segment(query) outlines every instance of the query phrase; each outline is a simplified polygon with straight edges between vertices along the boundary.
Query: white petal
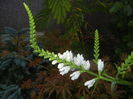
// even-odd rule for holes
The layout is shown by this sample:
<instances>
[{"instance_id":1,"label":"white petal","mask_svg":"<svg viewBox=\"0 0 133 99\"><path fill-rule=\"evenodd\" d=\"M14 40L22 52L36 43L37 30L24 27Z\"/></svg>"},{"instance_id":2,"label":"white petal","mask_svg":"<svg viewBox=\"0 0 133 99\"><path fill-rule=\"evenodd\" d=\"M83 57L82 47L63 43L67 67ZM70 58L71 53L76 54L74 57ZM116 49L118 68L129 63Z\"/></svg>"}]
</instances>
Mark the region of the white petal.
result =
<instances>
[{"instance_id":1,"label":"white petal","mask_svg":"<svg viewBox=\"0 0 133 99\"><path fill-rule=\"evenodd\" d=\"M65 73L66 72L61 72L59 73L63 76Z\"/></svg>"},{"instance_id":2,"label":"white petal","mask_svg":"<svg viewBox=\"0 0 133 99\"><path fill-rule=\"evenodd\" d=\"M65 66L67 67L64 67L59 70L61 75L63 75L69 72L70 71L70 67L69 66Z\"/></svg>"},{"instance_id":3,"label":"white petal","mask_svg":"<svg viewBox=\"0 0 133 99\"><path fill-rule=\"evenodd\" d=\"M94 79L87 81L83 84L89 88L91 88L94 84L96 81L97 80Z\"/></svg>"},{"instance_id":4,"label":"white petal","mask_svg":"<svg viewBox=\"0 0 133 99\"><path fill-rule=\"evenodd\" d=\"M74 57L74 63L79 66L81 65L80 59L79 59L76 57Z\"/></svg>"},{"instance_id":5,"label":"white petal","mask_svg":"<svg viewBox=\"0 0 133 99\"><path fill-rule=\"evenodd\" d=\"M58 69L62 68L64 65L65 64L62 63L58 64Z\"/></svg>"},{"instance_id":6,"label":"white petal","mask_svg":"<svg viewBox=\"0 0 133 99\"><path fill-rule=\"evenodd\" d=\"M51 62L53 63L52 64L54 65L58 62L55 60Z\"/></svg>"},{"instance_id":7,"label":"white petal","mask_svg":"<svg viewBox=\"0 0 133 99\"><path fill-rule=\"evenodd\" d=\"M102 71L104 67L104 63L100 58L98 61L98 71Z\"/></svg>"},{"instance_id":8,"label":"white petal","mask_svg":"<svg viewBox=\"0 0 133 99\"><path fill-rule=\"evenodd\" d=\"M61 54L59 52L58 54L59 58Z\"/></svg>"},{"instance_id":9,"label":"white petal","mask_svg":"<svg viewBox=\"0 0 133 99\"><path fill-rule=\"evenodd\" d=\"M80 75L80 71L77 71L75 72L70 75L72 81L73 80L78 79Z\"/></svg>"},{"instance_id":10,"label":"white petal","mask_svg":"<svg viewBox=\"0 0 133 99\"><path fill-rule=\"evenodd\" d=\"M71 61L71 57L69 56L65 58L67 59L66 60L70 62Z\"/></svg>"},{"instance_id":11,"label":"white petal","mask_svg":"<svg viewBox=\"0 0 133 99\"><path fill-rule=\"evenodd\" d=\"M68 66L66 66L65 69L65 71L63 72L68 73L69 72L71 68Z\"/></svg>"}]
</instances>

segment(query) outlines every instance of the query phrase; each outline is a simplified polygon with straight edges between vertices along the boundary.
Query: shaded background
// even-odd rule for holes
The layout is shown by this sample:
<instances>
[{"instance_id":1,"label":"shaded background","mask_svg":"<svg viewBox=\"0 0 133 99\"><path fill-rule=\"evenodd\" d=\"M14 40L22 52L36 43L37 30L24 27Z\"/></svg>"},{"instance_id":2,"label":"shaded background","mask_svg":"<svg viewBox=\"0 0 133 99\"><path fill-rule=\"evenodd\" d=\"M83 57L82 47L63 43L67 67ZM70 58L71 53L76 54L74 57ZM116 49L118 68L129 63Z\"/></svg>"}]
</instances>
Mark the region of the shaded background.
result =
<instances>
[{"instance_id":1,"label":"shaded background","mask_svg":"<svg viewBox=\"0 0 133 99\"><path fill-rule=\"evenodd\" d=\"M2 27L12 27L16 29L20 29L26 27L28 27L28 20L27 15L23 6L23 1L27 1L25 0L0 0L0 30L4 28ZM31 9L34 15L37 14L38 11L42 8L41 5L43 0L32 0L32 1L29 6L30 6Z\"/></svg>"}]
</instances>

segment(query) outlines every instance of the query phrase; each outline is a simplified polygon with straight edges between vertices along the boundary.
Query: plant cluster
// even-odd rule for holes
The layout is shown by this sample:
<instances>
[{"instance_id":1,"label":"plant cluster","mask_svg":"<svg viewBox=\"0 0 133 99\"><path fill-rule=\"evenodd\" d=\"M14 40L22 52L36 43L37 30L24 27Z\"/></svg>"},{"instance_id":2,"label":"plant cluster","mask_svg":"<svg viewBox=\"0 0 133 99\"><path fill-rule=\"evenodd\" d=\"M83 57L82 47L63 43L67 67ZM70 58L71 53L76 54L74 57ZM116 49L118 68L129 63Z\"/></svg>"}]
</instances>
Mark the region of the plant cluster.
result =
<instances>
[{"instance_id":1,"label":"plant cluster","mask_svg":"<svg viewBox=\"0 0 133 99\"><path fill-rule=\"evenodd\" d=\"M62 54L59 54L57 55L52 52L51 54L49 51L45 51L44 49L40 49L38 45L37 44L36 36L35 31L35 25L33 17L31 12L27 5L24 2L24 6L27 12L29 17L30 29L30 38L31 46L34 50L34 52L39 53L39 56L41 56L45 58L47 58L51 61L53 61L52 64L54 64L58 63L58 67L60 72L61 70L61 74L65 74L69 72L67 71L73 70L71 71L76 71L71 75L69 76L72 77L73 80L77 79L79 77L80 73L86 72L91 75L96 76L95 80L90 80L89 82L85 83L85 85L90 86L92 87L96 79L97 80L101 80L99 79L111 82L115 82L119 84L130 85L132 85L133 83L120 79L109 76L108 74L104 72L102 73L103 68L104 66L103 62L100 59L98 62L98 74L90 71L86 69L90 68L88 67L87 67L89 63L90 62L85 61L82 55L80 55L80 54L75 57L73 57L73 54L71 52L67 51ZM97 50L96 47L95 50ZM75 62L74 59L75 58ZM79 61L79 65L78 63ZM101 67L102 69L100 69Z\"/></svg>"},{"instance_id":2,"label":"plant cluster","mask_svg":"<svg viewBox=\"0 0 133 99\"><path fill-rule=\"evenodd\" d=\"M15 50L16 53L10 53L10 51L3 51L0 55L0 75L1 79L0 84L0 98L5 99L45 99L54 99L52 98L61 99L88 99L92 98L97 99L98 97L108 99L113 98L127 98L125 94L129 94L128 98L133 98L131 92L133 84L131 78L127 79L127 74L132 72L133 51L120 65L116 65L116 70L111 63L107 63L108 57L105 57L102 59L99 58L100 54L100 45L99 34L98 30L95 31L94 40L93 56L94 60L87 60L82 56L86 55L76 54L69 50L59 53L55 54L54 52L51 52L39 47L37 41L36 28L33 16L28 6L24 3L25 8L29 17L30 30L29 33L30 43L33 50L34 54L28 55L22 54L20 55L19 53L23 48L22 43L18 41L15 44L13 41L14 47L11 52ZM67 14L72 8L75 13L74 15L81 18L78 14L78 12L83 12L83 8L87 7L76 8L80 5L79 3L83 3L82 0L76 0L78 3L74 4L74 1L72 0L68 2L68 0L48 0L49 8L50 12L59 23L65 22L65 18L67 17ZM5 39L9 39L3 41L7 44L13 42L9 42L17 38L17 40L21 38L21 32L15 31L17 30L10 28L5 29L10 33L4 34L7 35ZM66 7L58 11L60 5L62 6L61 3ZM75 30L81 26L76 22ZM97 0L104 8L106 6L99 1L101 0ZM65 3L69 5L69 9L67 9ZM124 91L126 85L128 90ZM25 32L25 29L22 34L27 31L27 28ZM75 6L71 6L72 3ZM79 30L78 33L82 33ZM26 39L26 43L27 42L28 39ZM17 49L21 47L22 49ZM56 11L53 10L58 10ZM71 12L70 15L71 17ZM111 89L110 87L111 84Z\"/></svg>"}]
</instances>

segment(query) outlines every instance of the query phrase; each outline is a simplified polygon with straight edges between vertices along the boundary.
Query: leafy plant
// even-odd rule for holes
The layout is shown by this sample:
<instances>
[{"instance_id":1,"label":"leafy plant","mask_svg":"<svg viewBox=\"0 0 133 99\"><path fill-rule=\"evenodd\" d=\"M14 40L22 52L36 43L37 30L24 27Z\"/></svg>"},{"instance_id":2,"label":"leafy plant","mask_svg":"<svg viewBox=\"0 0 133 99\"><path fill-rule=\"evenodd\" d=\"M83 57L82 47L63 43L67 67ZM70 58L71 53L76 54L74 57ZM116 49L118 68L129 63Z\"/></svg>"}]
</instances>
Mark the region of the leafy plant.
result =
<instances>
[{"instance_id":1,"label":"leafy plant","mask_svg":"<svg viewBox=\"0 0 133 99\"><path fill-rule=\"evenodd\" d=\"M25 78L25 75L29 75L28 69L27 66L28 61L24 58L16 55L17 54L13 53L6 56L0 57L0 76L1 80L0 82L3 83L11 83L13 82L18 84L19 83Z\"/></svg>"},{"instance_id":2,"label":"leafy plant","mask_svg":"<svg viewBox=\"0 0 133 99\"><path fill-rule=\"evenodd\" d=\"M5 27L3 33L1 34L2 38L1 36L1 43L2 41L5 45L3 49L6 49L7 51L7 49L11 51L17 51L18 52L23 50L21 49L25 50L24 47L27 49L28 49L28 33L29 29L28 28L24 28L18 31L16 29L9 27Z\"/></svg>"},{"instance_id":3,"label":"leafy plant","mask_svg":"<svg viewBox=\"0 0 133 99\"><path fill-rule=\"evenodd\" d=\"M53 0L55 1L51 0L48 0L48 8L52 11L50 11L54 18L58 20L58 23L63 23L64 20L66 16L68 11L70 11L71 5L69 0Z\"/></svg>"},{"instance_id":4,"label":"leafy plant","mask_svg":"<svg viewBox=\"0 0 133 99\"><path fill-rule=\"evenodd\" d=\"M132 32L133 32L131 28L132 28L132 23L133 19L132 21L133 11L133 4L132 0L119 0L121 1L116 1L112 3L112 7L110 9L110 13L114 15L112 21L112 26L111 24L112 28L110 29L113 29L113 32L115 36L118 41L116 44L116 48L117 47L115 51L117 55L120 55L122 53L128 53L129 55L129 51L130 53L133 49L133 41L130 39L133 38Z\"/></svg>"},{"instance_id":5,"label":"leafy plant","mask_svg":"<svg viewBox=\"0 0 133 99\"><path fill-rule=\"evenodd\" d=\"M128 56L128 59L127 57L123 63L121 63L121 66L117 66L117 72L118 70L117 75L117 76L121 76L124 77L127 72L128 74L127 70L128 72L130 70L132 65L133 65L133 61L132 63L133 59L133 52L130 53L132 54Z\"/></svg>"},{"instance_id":6,"label":"leafy plant","mask_svg":"<svg viewBox=\"0 0 133 99\"><path fill-rule=\"evenodd\" d=\"M25 99L22 93L21 87L20 89L18 85L11 85L1 84L0 87L0 98L3 99Z\"/></svg>"}]
</instances>

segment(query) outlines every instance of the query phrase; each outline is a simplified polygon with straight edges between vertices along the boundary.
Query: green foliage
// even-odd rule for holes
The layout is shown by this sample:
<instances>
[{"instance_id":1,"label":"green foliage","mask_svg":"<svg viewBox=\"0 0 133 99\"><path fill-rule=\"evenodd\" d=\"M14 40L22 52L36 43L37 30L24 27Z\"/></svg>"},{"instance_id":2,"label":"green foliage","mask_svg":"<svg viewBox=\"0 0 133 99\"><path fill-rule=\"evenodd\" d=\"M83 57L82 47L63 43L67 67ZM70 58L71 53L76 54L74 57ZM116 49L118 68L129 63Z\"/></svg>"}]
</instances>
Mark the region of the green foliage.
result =
<instances>
[{"instance_id":1,"label":"green foliage","mask_svg":"<svg viewBox=\"0 0 133 99\"><path fill-rule=\"evenodd\" d=\"M56 20L57 18L57 22L59 23L63 23L65 18L66 18L67 14L68 11L69 13L71 6L70 1L68 0L48 0L48 7L51 11L51 13Z\"/></svg>"},{"instance_id":2,"label":"green foliage","mask_svg":"<svg viewBox=\"0 0 133 99\"><path fill-rule=\"evenodd\" d=\"M24 79L25 75L29 75L29 74L27 66L28 62L26 58L19 56L14 53L10 54L9 55L0 57L0 79L1 79L0 83L6 83L4 82L9 83L15 82L13 83L19 83Z\"/></svg>"},{"instance_id":3,"label":"green foliage","mask_svg":"<svg viewBox=\"0 0 133 99\"><path fill-rule=\"evenodd\" d=\"M132 17L133 15L133 1L131 0L118 0L120 1L116 1L112 3L112 7L110 9L110 13L114 15L112 18L112 29L114 34L116 38L119 42L120 43L116 43L116 48L115 52L118 56L119 55L122 53L127 53L132 51L133 49L133 39L132 41L133 35L133 30L131 29L133 25Z\"/></svg>"},{"instance_id":4,"label":"green foliage","mask_svg":"<svg viewBox=\"0 0 133 99\"><path fill-rule=\"evenodd\" d=\"M22 57L18 56L14 53L13 53L11 54L10 54L7 56L0 57L0 69L4 70L11 67L11 63L15 63L16 65L17 66L21 66L19 67L25 68L27 63L26 61L27 60Z\"/></svg>"},{"instance_id":5,"label":"green foliage","mask_svg":"<svg viewBox=\"0 0 133 99\"><path fill-rule=\"evenodd\" d=\"M85 99L85 96L82 96L81 99Z\"/></svg>"},{"instance_id":6,"label":"green foliage","mask_svg":"<svg viewBox=\"0 0 133 99\"><path fill-rule=\"evenodd\" d=\"M9 27L5 27L3 33L1 33L1 42L2 42L6 45L2 48L4 49L8 50L7 49L11 51L19 51L20 49L23 50L20 48L23 48L23 46L27 46L24 48L28 49L28 35L29 29L27 28L20 29L18 32L16 29Z\"/></svg>"},{"instance_id":7,"label":"green foliage","mask_svg":"<svg viewBox=\"0 0 133 99\"><path fill-rule=\"evenodd\" d=\"M112 8L110 10L111 13L115 13L119 11L120 11L123 6L122 2L118 2L120 1L114 3Z\"/></svg>"},{"instance_id":8,"label":"green foliage","mask_svg":"<svg viewBox=\"0 0 133 99\"><path fill-rule=\"evenodd\" d=\"M47 8L43 8L43 9L39 11L39 12L35 17L35 22L38 30L43 31L44 31L45 27L48 26L49 22L50 22L51 16L49 12L51 11Z\"/></svg>"},{"instance_id":9,"label":"green foliage","mask_svg":"<svg viewBox=\"0 0 133 99\"><path fill-rule=\"evenodd\" d=\"M21 92L21 87L20 89L18 85L9 85L3 84L1 85L0 86L0 98L3 99L25 99Z\"/></svg>"},{"instance_id":10,"label":"green foliage","mask_svg":"<svg viewBox=\"0 0 133 99\"><path fill-rule=\"evenodd\" d=\"M128 22L128 26L133 26L133 20L131 20Z\"/></svg>"},{"instance_id":11,"label":"green foliage","mask_svg":"<svg viewBox=\"0 0 133 99\"><path fill-rule=\"evenodd\" d=\"M118 13L119 11L122 12L120 11L124 12L124 14L128 16L132 15L132 9L133 11L132 6L132 2L129 0L126 1L122 0L121 1L117 1L115 2L110 10L111 13Z\"/></svg>"},{"instance_id":12,"label":"green foliage","mask_svg":"<svg viewBox=\"0 0 133 99\"><path fill-rule=\"evenodd\" d=\"M95 35L94 40L95 38L94 43L94 60L93 61L97 64L99 57L100 53L99 48L99 34L98 30L95 31Z\"/></svg>"},{"instance_id":13,"label":"green foliage","mask_svg":"<svg viewBox=\"0 0 133 99\"><path fill-rule=\"evenodd\" d=\"M68 30L66 31L72 33L75 32L80 31L80 29L84 21L84 11L83 13L82 9L78 8L73 8L71 12L71 16L70 14L67 19L66 18L64 25L65 23L65 28Z\"/></svg>"},{"instance_id":14,"label":"green foliage","mask_svg":"<svg viewBox=\"0 0 133 99\"><path fill-rule=\"evenodd\" d=\"M123 77L124 77L127 72L128 74L128 72L131 68L132 65L133 67L133 52L130 53L132 54L128 56L126 60L125 58L125 60L122 64L121 62L121 66L117 67L117 75Z\"/></svg>"}]
</instances>

